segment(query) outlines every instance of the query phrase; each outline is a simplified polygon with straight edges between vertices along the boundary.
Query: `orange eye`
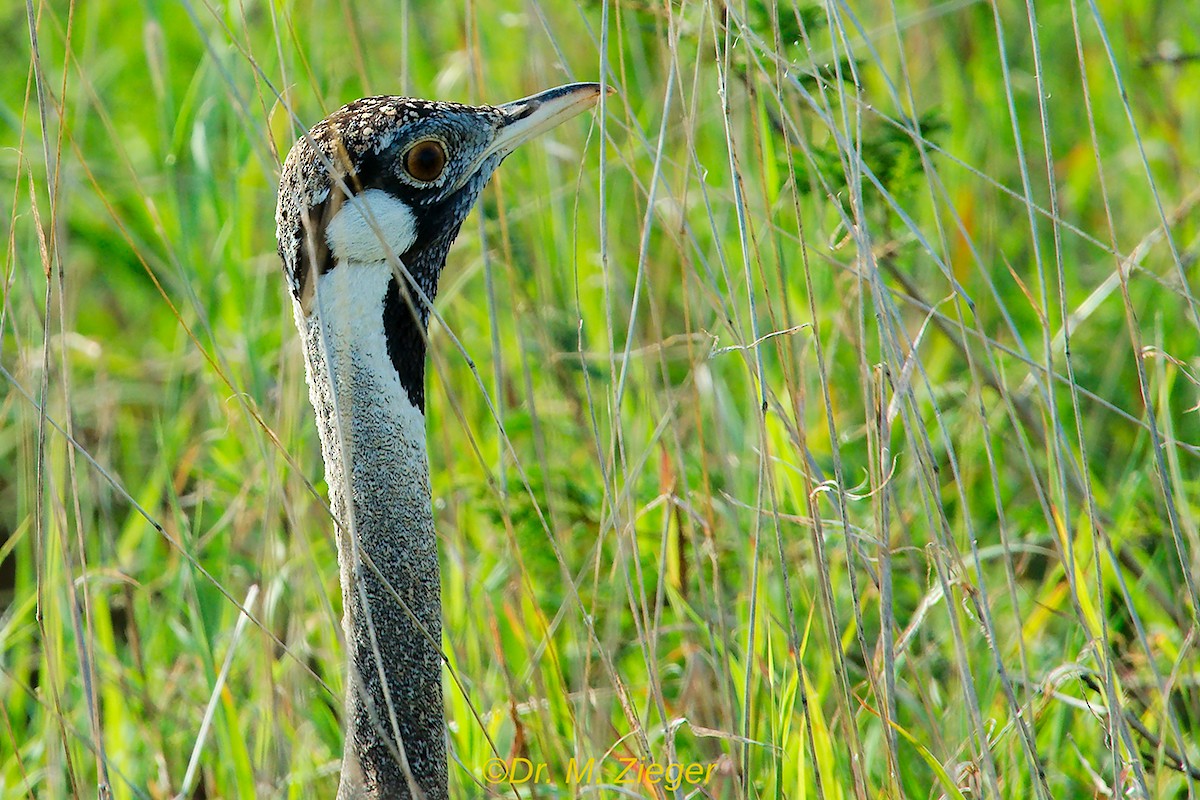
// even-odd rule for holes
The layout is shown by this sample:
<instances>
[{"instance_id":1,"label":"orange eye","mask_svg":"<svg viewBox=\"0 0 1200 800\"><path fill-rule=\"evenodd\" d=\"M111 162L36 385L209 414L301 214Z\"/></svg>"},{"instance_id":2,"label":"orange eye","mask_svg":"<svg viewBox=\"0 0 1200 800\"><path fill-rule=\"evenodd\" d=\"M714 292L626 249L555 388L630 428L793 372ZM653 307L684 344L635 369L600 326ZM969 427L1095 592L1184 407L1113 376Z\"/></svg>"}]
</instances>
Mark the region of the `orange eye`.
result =
<instances>
[{"instance_id":1,"label":"orange eye","mask_svg":"<svg viewBox=\"0 0 1200 800\"><path fill-rule=\"evenodd\" d=\"M408 150L404 157L403 162L404 169L416 180L425 183L431 183L440 177L447 163L447 156L443 146L438 140L426 140L416 144Z\"/></svg>"}]
</instances>

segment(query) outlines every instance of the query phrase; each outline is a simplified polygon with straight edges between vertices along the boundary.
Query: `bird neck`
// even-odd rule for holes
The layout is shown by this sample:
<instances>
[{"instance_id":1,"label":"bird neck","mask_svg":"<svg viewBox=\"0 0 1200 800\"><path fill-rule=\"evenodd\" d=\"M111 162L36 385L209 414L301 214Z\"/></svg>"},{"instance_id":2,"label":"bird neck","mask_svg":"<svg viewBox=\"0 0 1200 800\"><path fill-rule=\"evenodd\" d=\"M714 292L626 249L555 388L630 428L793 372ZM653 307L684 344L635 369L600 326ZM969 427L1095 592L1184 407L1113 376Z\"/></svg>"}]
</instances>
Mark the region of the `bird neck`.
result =
<instances>
[{"instance_id":1,"label":"bird neck","mask_svg":"<svg viewBox=\"0 0 1200 800\"><path fill-rule=\"evenodd\" d=\"M423 407L425 344L423 315L413 316L386 261L341 264L319 276L311 314L296 306L297 323L304 338L310 398L316 412L333 512L339 525L337 537L349 666L346 705L346 742L339 798L411 798L415 784L429 800L445 800L447 787L441 671L441 611L439 570L432 514Z\"/></svg>"}]
</instances>

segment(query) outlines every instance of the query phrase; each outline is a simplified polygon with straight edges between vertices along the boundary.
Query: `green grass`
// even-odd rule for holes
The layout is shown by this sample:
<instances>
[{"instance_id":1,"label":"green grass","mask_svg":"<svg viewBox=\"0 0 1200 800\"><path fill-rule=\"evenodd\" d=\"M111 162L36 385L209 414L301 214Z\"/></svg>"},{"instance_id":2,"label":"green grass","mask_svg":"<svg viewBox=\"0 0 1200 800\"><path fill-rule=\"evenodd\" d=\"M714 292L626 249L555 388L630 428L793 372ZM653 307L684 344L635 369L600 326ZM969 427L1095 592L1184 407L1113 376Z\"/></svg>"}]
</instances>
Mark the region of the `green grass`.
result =
<instances>
[{"instance_id":1,"label":"green grass","mask_svg":"<svg viewBox=\"0 0 1200 800\"><path fill-rule=\"evenodd\" d=\"M39 50L32 52L25 7L0 7L0 195L8 203L0 339L0 797L93 797L105 779L114 797L333 797L339 764L342 679L336 553L300 352L275 252L273 209L280 159L304 125L364 93L401 93L499 103L563 81L604 78L618 89L595 118L571 123L508 160L452 250L431 335L428 436L443 567L447 701L455 797L971 798L1200 797L1200 382L1200 12L1191 3L1118 0L1006 3L861 0L847 5L649 3L141 3L32 3ZM714 766L704 787L614 783L627 760ZM544 785L489 783L492 757L547 765ZM564 777L590 757L598 764L589 784Z\"/></svg>"}]
</instances>

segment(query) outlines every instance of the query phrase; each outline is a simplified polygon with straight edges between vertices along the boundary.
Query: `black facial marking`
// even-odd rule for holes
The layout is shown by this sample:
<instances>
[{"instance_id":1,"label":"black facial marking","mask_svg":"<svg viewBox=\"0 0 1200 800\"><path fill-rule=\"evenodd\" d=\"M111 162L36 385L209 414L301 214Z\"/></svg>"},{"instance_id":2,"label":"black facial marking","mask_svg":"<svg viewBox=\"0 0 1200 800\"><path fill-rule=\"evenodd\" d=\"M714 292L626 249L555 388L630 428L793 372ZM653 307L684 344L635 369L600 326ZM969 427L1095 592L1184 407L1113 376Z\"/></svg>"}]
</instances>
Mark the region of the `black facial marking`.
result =
<instances>
[{"instance_id":1,"label":"black facial marking","mask_svg":"<svg viewBox=\"0 0 1200 800\"><path fill-rule=\"evenodd\" d=\"M421 292L416 292L407 278L403 279L403 292L395 276L389 283L384 300L382 315L388 356L410 401L423 413L425 408L424 381L428 309L420 294L433 301L448 249L457 235L477 192L470 189L456 191L436 202L428 203L433 191L410 186L396 179L374 159L365 159L360 169L347 184L355 191L382 189L415 209L416 237L411 246L397 256ZM339 187L333 187L328 198L304 212L303 229L292 284L297 300L307 306L318 277L336 268L337 264L326 239L326 227L347 201Z\"/></svg>"},{"instance_id":2,"label":"black facial marking","mask_svg":"<svg viewBox=\"0 0 1200 800\"><path fill-rule=\"evenodd\" d=\"M445 253L459 232L463 219L458 207L465 201L461 194L457 193L440 203L422 208L416 216L416 236L412 245L399 257L408 268L426 291L436 290L437 279L444 264ZM442 259L432 259L427 255L436 252L440 247ZM427 283L424 278L427 274L432 280Z\"/></svg>"},{"instance_id":3,"label":"black facial marking","mask_svg":"<svg viewBox=\"0 0 1200 800\"><path fill-rule=\"evenodd\" d=\"M390 282L384 302L383 321L389 357L411 402L423 413L425 408L424 380L427 324L430 310L405 278L402 296L400 284L394 276ZM440 272L445 263L447 252L461 225L454 197L448 202L428 207L418 216L417 239L399 258L430 302L436 294ZM456 201L463 202L460 195Z\"/></svg>"},{"instance_id":4,"label":"black facial marking","mask_svg":"<svg viewBox=\"0 0 1200 800\"><path fill-rule=\"evenodd\" d=\"M388 356L409 399L423 414L425 403L424 382L427 320L446 256L474 202L498 162L474 164L474 172L461 183L429 182L419 185L426 173L436 179L471 155L487 135L471 120L442 119L435 127L423 126L425 117L468 111L492 116L498 124L498 111L485 107L473 109L446 104L429 104L397 98L372 98L348 105L312 130L311 139L332 165L341 182L328 177L326 197L302 210L281 206L278 219L281 230L299 224L299 242L294 237L288 244L293 249L291 288L306 312L310 309L317 278L338 266L326 239L327 226L347 202L347 190L352 196L371 189L381 190L413 210L414 242L398 256L403 268L388 283L382 313ZM386 131L397 126L414 126L405 135L388 138ZM307 180L313 180L327 168L317 160ZM285 172L285 179L294 182L306 176L300 171Z\"/></svg>"}]
</instances>

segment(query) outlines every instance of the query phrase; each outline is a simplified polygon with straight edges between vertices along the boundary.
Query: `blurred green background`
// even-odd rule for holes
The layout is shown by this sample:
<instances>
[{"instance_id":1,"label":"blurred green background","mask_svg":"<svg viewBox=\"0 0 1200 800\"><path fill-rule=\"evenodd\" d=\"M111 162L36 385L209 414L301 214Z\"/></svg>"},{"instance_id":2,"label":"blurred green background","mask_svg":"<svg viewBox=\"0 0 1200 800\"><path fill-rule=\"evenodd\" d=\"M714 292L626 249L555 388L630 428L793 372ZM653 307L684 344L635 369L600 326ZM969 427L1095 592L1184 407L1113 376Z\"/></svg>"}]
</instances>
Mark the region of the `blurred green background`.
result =
<instances>
[{"instance_id":1,"label":"blurred green background","mask_svg":"<svg viewBox=\"0 0 1200 800\"><path fill-rule=\"evenodd\" d=\"M273 212L280 160L304 126L360 95L391 93L501 103L568 80L601 80L616 87L596 116L569 123L508 159L451 251L431 335L428 438L442 558L452 796L719 798L1200 797L1200 390L1200 6L1165 0L1010 2L473 2L36 2L0 4L0 194L7 204L0 315L0 797L332 797L339 767L342 678L336 551L298 343L275 249ZM622 762L704 764L706 783L619 782ZM484 771L489 758L547 764L548 783L491 782ZM597 760L591 779L567 781L569 765Z\"/></svg>"}]
</instances>

